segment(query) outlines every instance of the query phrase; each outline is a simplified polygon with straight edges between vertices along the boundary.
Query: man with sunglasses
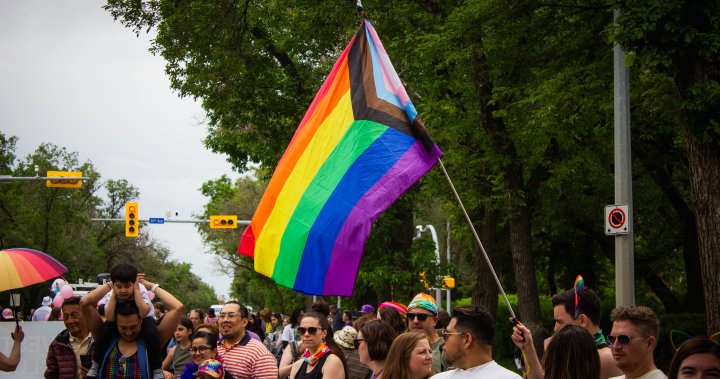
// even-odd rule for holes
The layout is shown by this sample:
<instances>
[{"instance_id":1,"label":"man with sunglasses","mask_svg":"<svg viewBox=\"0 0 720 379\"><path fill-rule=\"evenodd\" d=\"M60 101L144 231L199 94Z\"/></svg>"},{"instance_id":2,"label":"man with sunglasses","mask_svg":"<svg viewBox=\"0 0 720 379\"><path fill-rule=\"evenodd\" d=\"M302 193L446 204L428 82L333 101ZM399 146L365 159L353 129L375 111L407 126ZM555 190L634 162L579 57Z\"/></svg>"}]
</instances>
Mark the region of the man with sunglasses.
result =
<instances>
[{"instance_id":1,"label":"man with sunglasses","mask_svg":"<svg viewBox=\"0 0 720 379\"><path fill-rule=\"evenodd\" d=\"M447 379L477 378L492 379L522 379L519 375L497 364L492 357L492 347L495 331L495 322L493 317L486 308L478 306L455 308L451 320L442 335L445 342L443 355L449 365L456 369L436 375L432 378Z\"/></svg>"},{"instance_id":2,"label":"man with sunglasses","mask_svg":"<svg viewBox=\"0 0 720 379\"><path fill-rule=\"evenodd\" d=\"M409 304L406 316L408 321L408 330L424 331L428 336L432 351L433 365L433 370L438 373L446 370L448 367L447 363L443 360L442 355L444 341L436 332L435 327L438 321L438 308L435 299L430 295L423 293L418 293Z\"/></svg>"},{"instance_id":3,"label":"man with sunglasses","mask_svg":"<svg viewBox=\"0 0 720 379\"><path fill-rule=\"evenodd\" d=\"M659 320L657 316L650 308L642 306L620 306L612 311L611 316L613 323L612 331L608 337L608 342L611 348L616 365L624 374L613 379L666 379L665 373L655 367L653 356L654 349L657 345L659 330Z\"/></svg>"},{"instance_id":4,"label":"man with sunglasses","mask_svg":"<svg viewBox=\"0 0 720 379\"><path fill-rule=\"evenodd\" d=\"M238 379L242 378L277 379L278 375L277 363L274 357L260 341L252 338L246 331L249 313L247 308L236 301L228 301L221 309L217 315L220 332L223 338L218 344L218 353L223 359L225 370L231 374L233 378Z\"/></svg>"}]
</instances>

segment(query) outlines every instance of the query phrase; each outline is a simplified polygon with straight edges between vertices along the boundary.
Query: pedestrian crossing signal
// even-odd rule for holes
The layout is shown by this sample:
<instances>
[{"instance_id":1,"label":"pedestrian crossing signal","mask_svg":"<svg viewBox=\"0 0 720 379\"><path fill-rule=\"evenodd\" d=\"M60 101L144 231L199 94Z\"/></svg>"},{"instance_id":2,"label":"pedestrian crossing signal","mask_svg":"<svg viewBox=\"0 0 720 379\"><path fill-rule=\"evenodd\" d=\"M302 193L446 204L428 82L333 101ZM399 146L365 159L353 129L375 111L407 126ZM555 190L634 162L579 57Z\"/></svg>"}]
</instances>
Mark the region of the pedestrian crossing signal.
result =
<instances>
[{"instance_id":1,"label":"pedestrian crossing signal","mask_svg":"<svg viewBox=\"0 0 720 379\"><path fill-rule=\"evenodd\" d=\"M214 229L231 228L237 228L237 215L214 215L210 217L210 228Z\"/></svg>"},{"instance_id":2,"label":"pedestrian crossing signal","mask_svg":"<svg viewBox=\"0 0 720 379\"><path fill-rule=\"evenodd\" d=\"M125 225L125 236L128 237L134 238L138 237L139 233L138 204L137 202L126 202L125 217L126 222Z\"/></svg>"}]
</instances>

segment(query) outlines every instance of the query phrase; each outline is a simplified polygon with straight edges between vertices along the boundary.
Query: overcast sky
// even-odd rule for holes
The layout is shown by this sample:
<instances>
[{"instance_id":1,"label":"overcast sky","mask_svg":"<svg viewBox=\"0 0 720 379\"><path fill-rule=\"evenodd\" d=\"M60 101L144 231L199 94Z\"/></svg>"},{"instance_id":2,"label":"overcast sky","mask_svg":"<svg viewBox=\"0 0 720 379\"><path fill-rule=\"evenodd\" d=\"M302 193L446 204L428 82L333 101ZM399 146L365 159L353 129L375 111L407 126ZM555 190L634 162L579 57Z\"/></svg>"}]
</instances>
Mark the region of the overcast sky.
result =
<instances>
[{"instance_id":1,"label":"overcast sky","mask_svg":"<svg viewBox=\"0 0 720 379\"><path fill-rule=\"evenodd\" d=\"M81 162L91 161L104 179L126 179L140 190L139 205L141 218L164 217L166 211L179 212L179 218L190 218L193 213L199 213L207 200L198 192L202 183L226 174L236 178L225 158L205 149L202 142L207 130L201 105L190 99L180 99L169 87L169 81L164 72L164 59L149 53L150 37L142 35L138 38L101 9L103 2L96 0L0 0L0 130L8 136L13 135L19 138L16 155L22 159L44 141L79 153ZM214 287L218 295L226 295L229 290L231 278L215 269L214 256L206 252L193 224L165 224L146 227L154 237L169 247L175 260L192 263L192 271Z\"/></svg>"}]
</instances>

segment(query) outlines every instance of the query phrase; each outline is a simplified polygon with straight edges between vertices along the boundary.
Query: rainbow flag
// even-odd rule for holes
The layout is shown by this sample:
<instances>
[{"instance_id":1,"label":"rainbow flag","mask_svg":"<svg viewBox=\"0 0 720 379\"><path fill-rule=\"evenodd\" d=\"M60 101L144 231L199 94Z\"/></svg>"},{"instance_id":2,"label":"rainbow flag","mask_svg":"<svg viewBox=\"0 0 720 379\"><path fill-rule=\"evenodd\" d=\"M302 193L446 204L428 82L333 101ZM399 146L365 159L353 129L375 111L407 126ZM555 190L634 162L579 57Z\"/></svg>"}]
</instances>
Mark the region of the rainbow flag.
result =
<instances>
[{"instance_id":1,"label":"rainbow flag","mask_svg":"<svg viewBox=\"0 0 720 379\"><path fill-rule=\"evenodd\" d=\"M243 233L238 252L253 257L255 270L281 285L306 294L351 296L364 246L374 221L403 193L436 164L442 153L430 138L391 63L376 32L368 20L364 22L341 55L307 111L278 165L248 228Z\"/></svg>"}]
</instances>

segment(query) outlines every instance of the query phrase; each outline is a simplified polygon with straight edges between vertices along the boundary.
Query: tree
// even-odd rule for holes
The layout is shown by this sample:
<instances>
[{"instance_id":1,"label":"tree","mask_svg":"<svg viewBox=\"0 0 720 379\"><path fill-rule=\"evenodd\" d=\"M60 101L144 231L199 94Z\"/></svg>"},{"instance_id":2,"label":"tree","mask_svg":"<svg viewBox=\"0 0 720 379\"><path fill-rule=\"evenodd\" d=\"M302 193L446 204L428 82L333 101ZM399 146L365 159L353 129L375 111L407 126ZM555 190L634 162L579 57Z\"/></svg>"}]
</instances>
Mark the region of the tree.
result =
<instances>
[{"instance_id":1,"label":"tree","mask_svg":"<svg viewBox=\"0 0 720 379\"><path fill-rule=\"evenodd\" d=\"M189 266L166 261L169 254L168 249L143 232L138 239L125 239L123 226L118 223L94 223L89 220L94 217L107 218L118 218L125 202L138 196L138 190L125 180L108 180L104 185L91 162L80 164L77 158L78 154L50 144L42 144L34 152L18 162L13 154L17 137L7 137L0 131L0 174L15 176L35 176L35 166L41 174L49 170L82 171L84 176L91 177L80 189L46 188L44 182L16 182L4 183L0 195L0 248L25 247L43 251L64 264L70 270L63 277L72 283L81 278L93 280L100 272L108 272L113 265L121 262L134 264L149 277L162 280L165 287L190 304L205 306L213 302L214 296L210 288L189 272ZM19 291L24 295L26 307L35 306L48 292L48 284L42 283ZM178 278L168 276L168 272L178 273ZM104 187L108 193L101 193Z\"/></svg>"},{"instance_id":2,"label":"tree","mask_svg":"<svg viewBox=\"0 0 720 379\"><path fill-rule=\"evenodd\" d=\"M720 241L720 196L716 183L720 182L720 116L718 112L720 87L720 8L715 1L678 1L660 3L649 1L621 1L618 5L622 12L613 36L618 43L641 58L639 69L663 73L673 79L674 93L679 103L679 115L683 141L687 153L690 181L699 246L699 258L704 289L708 334L720 329L720 316L716 311L720 306L720 279L715 273L720 262L716 249Z\"/></svg>"}]
</instances>

